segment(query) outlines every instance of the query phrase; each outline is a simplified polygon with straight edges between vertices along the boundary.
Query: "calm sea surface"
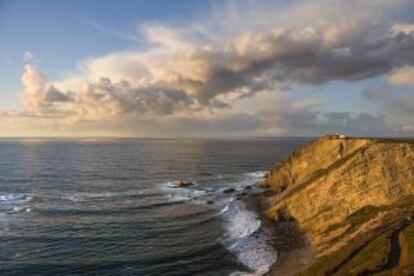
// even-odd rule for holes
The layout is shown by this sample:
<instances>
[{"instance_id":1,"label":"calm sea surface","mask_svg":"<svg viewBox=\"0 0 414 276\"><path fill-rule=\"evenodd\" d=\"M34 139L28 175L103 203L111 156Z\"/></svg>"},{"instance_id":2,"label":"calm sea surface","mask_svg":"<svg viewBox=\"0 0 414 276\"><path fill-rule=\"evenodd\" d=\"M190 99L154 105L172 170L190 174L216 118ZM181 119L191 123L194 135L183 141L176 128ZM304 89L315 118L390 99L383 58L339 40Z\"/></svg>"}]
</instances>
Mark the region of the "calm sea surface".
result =
<instances>
[{"instance_id":1,"label":"calm sea surface","mask_svg":"<svg viewBox=\"0 0 414 276\"><path fill-rule=\"evenodd\" d=\"M230 187L240 191L244 186L252 184L263 176L263 172L299 145L309 142L308 138L271 138L267 139L126 139L104 140L100 139L62 140L32 139L0 140L0 275L239 275L261 275L277 257L277 251L266 243L268 236L261 228L261 222L256 213L246 207L242 200L234 200L234 194L226 194L222 191ZM183 188L174 188L175 179L193 181L195 185Z\"/></svg>"}]
</instances>

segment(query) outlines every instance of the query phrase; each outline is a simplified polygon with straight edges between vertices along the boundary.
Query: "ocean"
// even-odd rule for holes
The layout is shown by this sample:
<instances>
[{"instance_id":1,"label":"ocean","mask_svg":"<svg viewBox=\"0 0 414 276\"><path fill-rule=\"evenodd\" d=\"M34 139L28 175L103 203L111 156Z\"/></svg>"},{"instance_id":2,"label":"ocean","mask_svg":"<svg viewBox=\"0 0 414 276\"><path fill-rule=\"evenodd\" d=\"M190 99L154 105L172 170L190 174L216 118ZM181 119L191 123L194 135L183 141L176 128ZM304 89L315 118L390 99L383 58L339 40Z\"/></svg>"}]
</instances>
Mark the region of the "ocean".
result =
<instances>
[{"instance_id":1,"label":"ocean","mask_svg":"<svg viewBox=\"0 0 414 276\"><path fill-rule=\"evenodd\" d=\"M243 138L237 139L0 139L0 275L262 275L277 258L277 248L271 247L269 233L262 230L262 222L256 211L249 208L243 200L236 200L235 195L262 178L264 172L298 146L310 142L310 138ZM191 181L194 185L179 188L175 187L175 180ZM223 193L228 188L236 189L235 193ZM258 193L254 187L249 193Z\"/></svg>"}]
</instances>

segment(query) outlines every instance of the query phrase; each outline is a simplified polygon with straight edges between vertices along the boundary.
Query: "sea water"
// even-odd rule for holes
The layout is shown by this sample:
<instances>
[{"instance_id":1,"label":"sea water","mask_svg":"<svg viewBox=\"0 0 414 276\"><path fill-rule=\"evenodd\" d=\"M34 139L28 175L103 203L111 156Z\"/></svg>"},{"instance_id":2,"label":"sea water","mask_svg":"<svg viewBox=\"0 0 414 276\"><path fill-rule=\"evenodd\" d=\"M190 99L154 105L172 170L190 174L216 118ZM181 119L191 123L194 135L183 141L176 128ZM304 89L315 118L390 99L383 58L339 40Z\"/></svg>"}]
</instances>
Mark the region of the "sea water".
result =
<instances>
[{"instance_id":1,"label":"sea water","mask_svg":"<svg viewBox=\"0 0 414 276\"><path fill-rule=\"evenodd\" d=\"M0 139L0 275L263 275L277 259L277 249L270 244L271 236L264 228L260 216L242 200L237 200L234 195L263 177L265 171L296 147L308 142L310 138L278 138L246 139L23 139ZM194 182L192 186L177 188L175 184L176 179ZM234 188L236 193L222 193L227 188ZM254 188L249 193L261 192Z\"/></svg>"}]
</instances>

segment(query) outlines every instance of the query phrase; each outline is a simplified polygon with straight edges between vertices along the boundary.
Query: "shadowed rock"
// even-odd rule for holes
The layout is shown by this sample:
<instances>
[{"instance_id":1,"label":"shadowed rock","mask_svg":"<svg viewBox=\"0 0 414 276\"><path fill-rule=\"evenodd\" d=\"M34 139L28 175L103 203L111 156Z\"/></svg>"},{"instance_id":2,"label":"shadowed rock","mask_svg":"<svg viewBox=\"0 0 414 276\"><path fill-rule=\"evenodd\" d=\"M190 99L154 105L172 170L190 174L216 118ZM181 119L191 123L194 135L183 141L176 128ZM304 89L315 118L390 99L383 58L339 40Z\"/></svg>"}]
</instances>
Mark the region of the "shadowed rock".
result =
<instances>
[{"instance_id":1,"label":"shadowed rock","mask_svg":"<svg viewBox=\"0 0 414 276\"><path fill-rule=\"evenodd\" d=\"M237 194L233 197L237 200L239 200L243 198L243 197L247 195L247 193L246 192L242 192Z\"/></svg>"},{"instance_id":2,"label":"shadowed rock","mask_svg":"<svg viewBox=\"0 0 414 276\"><path fill-rule=\"evenodd\" d=\"M227 188L223 190L223 193L228 194L228 193L232 193L236 191L234 188Z\"/></svg>"}]
</instances>

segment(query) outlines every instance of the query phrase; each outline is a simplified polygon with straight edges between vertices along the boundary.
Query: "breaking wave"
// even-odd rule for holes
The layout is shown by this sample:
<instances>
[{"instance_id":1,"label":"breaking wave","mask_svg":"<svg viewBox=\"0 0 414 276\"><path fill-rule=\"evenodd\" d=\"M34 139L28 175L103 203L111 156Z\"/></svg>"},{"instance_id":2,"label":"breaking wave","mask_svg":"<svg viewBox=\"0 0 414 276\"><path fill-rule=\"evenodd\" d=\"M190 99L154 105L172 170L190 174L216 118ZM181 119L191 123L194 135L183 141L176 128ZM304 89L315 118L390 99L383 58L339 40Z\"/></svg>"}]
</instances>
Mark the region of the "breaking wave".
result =
<instances>
[{"instance_id":1,"label":"breaking wave","mask_svg":"<svg viewBox=\"0 0 414 276\"><path fill-rule=\"evenodd\" d=\"M23 193L10 193L8 194L1 194L0 197L0 214L1 216L20 213L27 213L31 212L31 208L25 205L33 199L33 197Z\"/></svg>"},{"instance_id":2,"label":"breaking wave","mask_svg":"<svg viewBox=\"0 0 414 276\"><path fill-rule=\"evenodd\" d=\"M205 204L208 202L218 210L217 215L224 219L224 227L226 231L221 242L226 249L236 255L240 262L247 268L248 272L235 272L231 275L262 275L269 271L270 267L277 259L277 254L271 243L271 238L263 228L261 219L255 209L251 211L243 200L236 200L235 195L243 191L244 187L251 186L250 190L253 193L257 191L252 186L258 179L265 177L266 171L256 171L243 174L238 181L228 182L218 182L216 185L208 187L194 183L194 185L183 187L177 187L174 182L168 182L161 185L160 189L165 192L170 201L180 202L199 203ZM234 193L222 193L229 188L234 188Z\"/></svg>"},{"instance_id":3,"label":"breaking wave","mask_svg":"<svg viewBox=\"0 0 414 276\"><path fill-rule=\"evenodd\" d=\"M110 198L119 198L123 199L127 197L136 197L147 196L160 195L149 190L131 190L133 191L113 192L91 193L86 192L80 193L71 193L65 194L61 196L61 199L68 200L74 202L83 202L91 200L106 200Z\"/></svg>"},{"instance_id":4,"label":"breaking wave","mask_svg":"<svg viewBox=\"0 0 414 276\"><path fill-rule=\"evenodd\" d=\"M267 272L272 264L277 260L277 254L270 242L270 238L266 232L261 229L262 223L256 212L248 209L243 201L232 201L226 212L223 213L223 217L227 220L225 226L229 236L221 242L226 249L235 254L238 258L251 272L235 272L231 275L261 275Z\"/></svg>"},{"instance_id":5,"label":"breaking wave","mask_svg":"<svg viewBox=\"0 0 414 276\"><path fill-rule=\"evenodd\" d=\"M245 176L253 178L264 178L266 176L267 172L268 171L254 171L256 172L251 172L245 173Z\"/></svg>"},{"instance_id":6,"label":"breaking wave","mask_svg":"<svg viewBox=\"0 0 414 276\"><path fill-rule=\"evenodd\" d=\"M0 204L4 205L5 204L20 204L25 203L30 201L33 197L26 194L20 193L12 193L8 194L4 194L0 195Z\"/></svg>"}]
</instances>

